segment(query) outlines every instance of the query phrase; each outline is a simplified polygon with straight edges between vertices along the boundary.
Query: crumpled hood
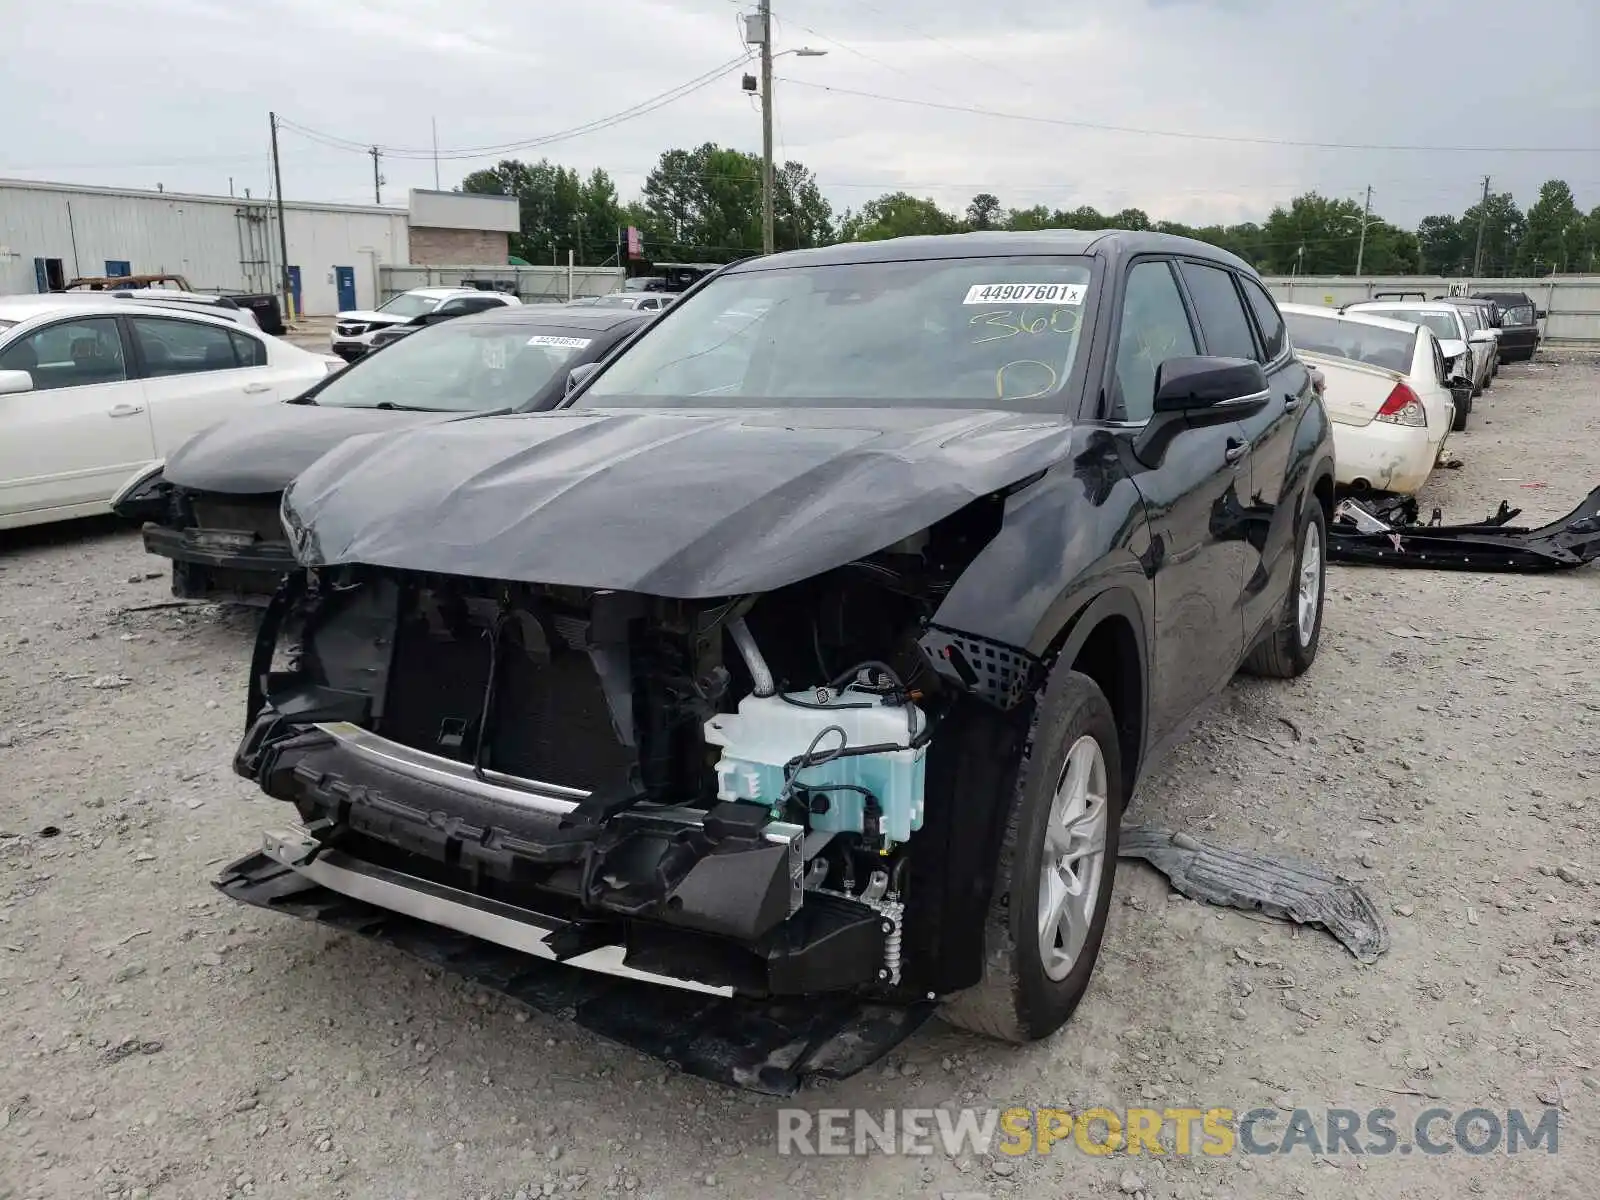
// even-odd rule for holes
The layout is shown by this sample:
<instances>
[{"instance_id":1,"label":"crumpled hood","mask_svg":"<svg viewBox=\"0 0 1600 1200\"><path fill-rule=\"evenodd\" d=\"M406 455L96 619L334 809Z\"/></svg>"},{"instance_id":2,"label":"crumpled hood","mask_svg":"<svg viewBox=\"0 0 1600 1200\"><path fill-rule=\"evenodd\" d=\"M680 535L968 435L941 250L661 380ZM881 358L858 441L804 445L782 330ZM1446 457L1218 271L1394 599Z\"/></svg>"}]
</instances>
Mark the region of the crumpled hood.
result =
<instances>
[{"instance_id":1,"label":"crumpled hood","mask_svg":"<svg viewBox=\"0 0 1600 1200\"><path fill-rule=\"evenodd\" d=\"M309 566L351 563L470 576L629 591L678 598L715 597L777 588L849 562L918 532L973 500L1050 467L1070 453L1070 428L1065 421L1008 413L901 408L868 410L580 410L493 418L349 439L299 476L286 492L283 514L298 559Z\"/></svg>"},{"instance_id":2,"label":"crumpled hood","mask_svg":"<svg viewBox=\"0 0 1600 1200\"><path fill-rule=\"evenodd\" d=\"M339 443L352 436L449 421L477 414L412 412L281 403L266 406L223 421L193 436L169 456L163 473L166 480L184 488L232 494L257 494L281 491L299 473Z\"/></svg>"}]
</instances>

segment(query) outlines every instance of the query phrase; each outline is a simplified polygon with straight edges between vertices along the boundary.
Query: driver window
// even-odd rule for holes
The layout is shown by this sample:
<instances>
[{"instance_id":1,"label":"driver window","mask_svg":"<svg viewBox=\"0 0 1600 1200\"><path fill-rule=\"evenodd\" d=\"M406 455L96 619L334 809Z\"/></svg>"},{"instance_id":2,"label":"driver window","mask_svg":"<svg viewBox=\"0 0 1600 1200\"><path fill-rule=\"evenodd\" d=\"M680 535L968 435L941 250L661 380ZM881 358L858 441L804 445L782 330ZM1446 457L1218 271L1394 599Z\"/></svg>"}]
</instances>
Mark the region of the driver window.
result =
<instances>
[{"instance_id":1,"label":"driver window","mask_svg":"<svg viewBox=\"0 0 1600 1200\"><path fill-rule=\"evenodd\" d=\"M1156 374L1161 364L1170 358L1196 355L1199 350L1170 264L1164 260L1139 262L1129 274L1119 326L1116 366L1117 401L1113 418L1138 423L1152 416Z\"/></svg>"}]
</instances>

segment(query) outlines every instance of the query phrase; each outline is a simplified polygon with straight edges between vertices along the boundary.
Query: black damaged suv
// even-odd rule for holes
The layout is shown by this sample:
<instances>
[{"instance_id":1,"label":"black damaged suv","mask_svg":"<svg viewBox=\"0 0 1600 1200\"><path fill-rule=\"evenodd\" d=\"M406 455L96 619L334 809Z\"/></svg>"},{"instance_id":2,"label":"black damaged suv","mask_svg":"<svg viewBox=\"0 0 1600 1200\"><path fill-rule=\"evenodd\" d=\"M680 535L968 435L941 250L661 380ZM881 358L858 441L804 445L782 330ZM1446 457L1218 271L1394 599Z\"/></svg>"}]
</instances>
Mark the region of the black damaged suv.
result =
<instances>
[{"instance_id":1,"label":"black damaged suv","mask_svg":"<svg viewBox=\"0 0 1600 1200\"><path fill-rule=\"evenodd\" d=\"M323 457L288 488L282 515L305 579L274 601L258 643L238 770L299 815L219 881L235 897L379 934L543 1003L557 987L451 940L453 930L518 952L658 984L623 1004L596 984L562 1005L603 1031L738 1083L855 1067L896 1040L936 1003L955 1024L1018 1042L1051 1034L1084 995L1107 922L1122 811L1139 777L1239 668L1285 678L1305 671L1318 651L1334 472L1329 423L1272 300L1248 265L1214 246L1160 234L1055 231L905 239L782 254L735 264L703 282L551 414L478 419L350 440ZM293 670L273 670L278 620L293 605L306 609L303 652ZM876 1014L845 1039L845 1010Z\"/></svg>"}]
</instances>

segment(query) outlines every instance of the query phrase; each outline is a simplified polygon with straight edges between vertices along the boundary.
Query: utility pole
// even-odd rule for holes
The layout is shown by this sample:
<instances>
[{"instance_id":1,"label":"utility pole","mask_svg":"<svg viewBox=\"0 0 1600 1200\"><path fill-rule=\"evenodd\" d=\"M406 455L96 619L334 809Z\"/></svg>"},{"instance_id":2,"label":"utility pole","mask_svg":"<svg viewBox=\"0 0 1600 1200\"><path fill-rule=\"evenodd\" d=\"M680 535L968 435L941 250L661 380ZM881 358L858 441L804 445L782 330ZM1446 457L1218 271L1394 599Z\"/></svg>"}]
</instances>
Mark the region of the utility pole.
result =
<instances>
[{"instance_id":1,"label":"utility pole","mask_svg":"<svg viewBox=\"0 0 1600 1200\"><path fill-rule=\"evenodd\" d=\"M763 252L770 255L775 249L773 194L774 187L773 170L772 23L770 0L759 0L759 16L761 31L761 82L763 156L762 179L762 226Z\"/></svg>"},{"instance_id":2,"label":"utility pole","mask_svg":"<svg viewBox=\"0 0 1600 1200\"><path fill-rule=\"evenodd\" d=\"M1362 274L1362 269L1364 258L1364 245L1370 213L1372 189L1369 184L1366 189L1366 199L1362 217L1358 247L1358 254L1355 272L1358 277Z\"/></svg>"},{"instance_id":3,"label":"utility pole","mask_svg":"<svg viewBox=\"0 0 1600 1200\"><path fill-rule=\"evenodd\" d=\"M380 164L381 152L379 146L373 145L368 152L373 161L373 173L375 204L381 206L381 185L383 181L380 172Z\"/></svg>"},{"instance_id":4,"label":"utility pole","mask_svg":"<svg viewBox=\"0 0 1600 1200\"><path fill-rule=\"evenodd\" d=\"M437 124L436 118L431 118L432 131L433 158L435 191L440 190L439 162L438 153Z\"/></svg>"},{"instance_id":5,"label":"utility pole","mask_svg":"<svg viewBox=\"0 0 1600 1200\"><path fill-rule=\"evenodd\" d=\"M283 311L286 322L294 317L288 258L280 159L278 147L278 123L274 112L268 112L271 131L271 151L278 224Z\"/></svg>"},{"instance_id":6,"label":"utility pole","mask_svg":"<svg viewBox=\"0 0 1600 1200\"><path fill-rule=\"evenodd\" d=\"M1480 206L1480 212L1472 274L1476 279L1481 269L1483 241L1487 212L1487 203L1489 196L1490 176L1486 175L1483 181L1483 191Z\"/></svg>"}]
</instances>

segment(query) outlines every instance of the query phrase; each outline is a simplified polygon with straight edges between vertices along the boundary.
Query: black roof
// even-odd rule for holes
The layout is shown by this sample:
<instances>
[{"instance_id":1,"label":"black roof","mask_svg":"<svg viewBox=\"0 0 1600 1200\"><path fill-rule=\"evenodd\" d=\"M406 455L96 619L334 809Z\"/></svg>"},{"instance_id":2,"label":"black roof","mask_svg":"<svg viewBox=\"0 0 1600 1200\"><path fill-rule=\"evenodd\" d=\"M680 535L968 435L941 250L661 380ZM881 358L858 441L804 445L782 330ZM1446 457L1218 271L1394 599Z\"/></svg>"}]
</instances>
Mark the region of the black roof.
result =
<instances>
[{"instance_id":1,"label":"black roof","mask_svg":"<svg viewBox=\"0 0 1600 1200\"><path fill-rule=\"evenodd\" d=\"M462 317L458 321L512 324L529 327L572 328L591 331L605 331L626 323L645 320L654 315L632 309L586 306L573 308L558 304L524 304L502 306Z\"/></svg>"},{"instance_id":2,"label":"black roof","mask_svg":"<svg viewBox=\"0 0 1600 1200\"><path fill-rule=\"evenodd\" d=\"M1036 231L985 231L948 235L914 236L864 242L850 242L812 249L791 251L744 260L728 268L731 273L786 267L934 259L951 259L1032 255L1084 255L1118 260L1140 253L1169 253L1209 259L1254 273L1249 264L1230 252L1208 243L1172 234L1118 230L1094 230L1051 229Z\"/></svg>"}]
</instances>

